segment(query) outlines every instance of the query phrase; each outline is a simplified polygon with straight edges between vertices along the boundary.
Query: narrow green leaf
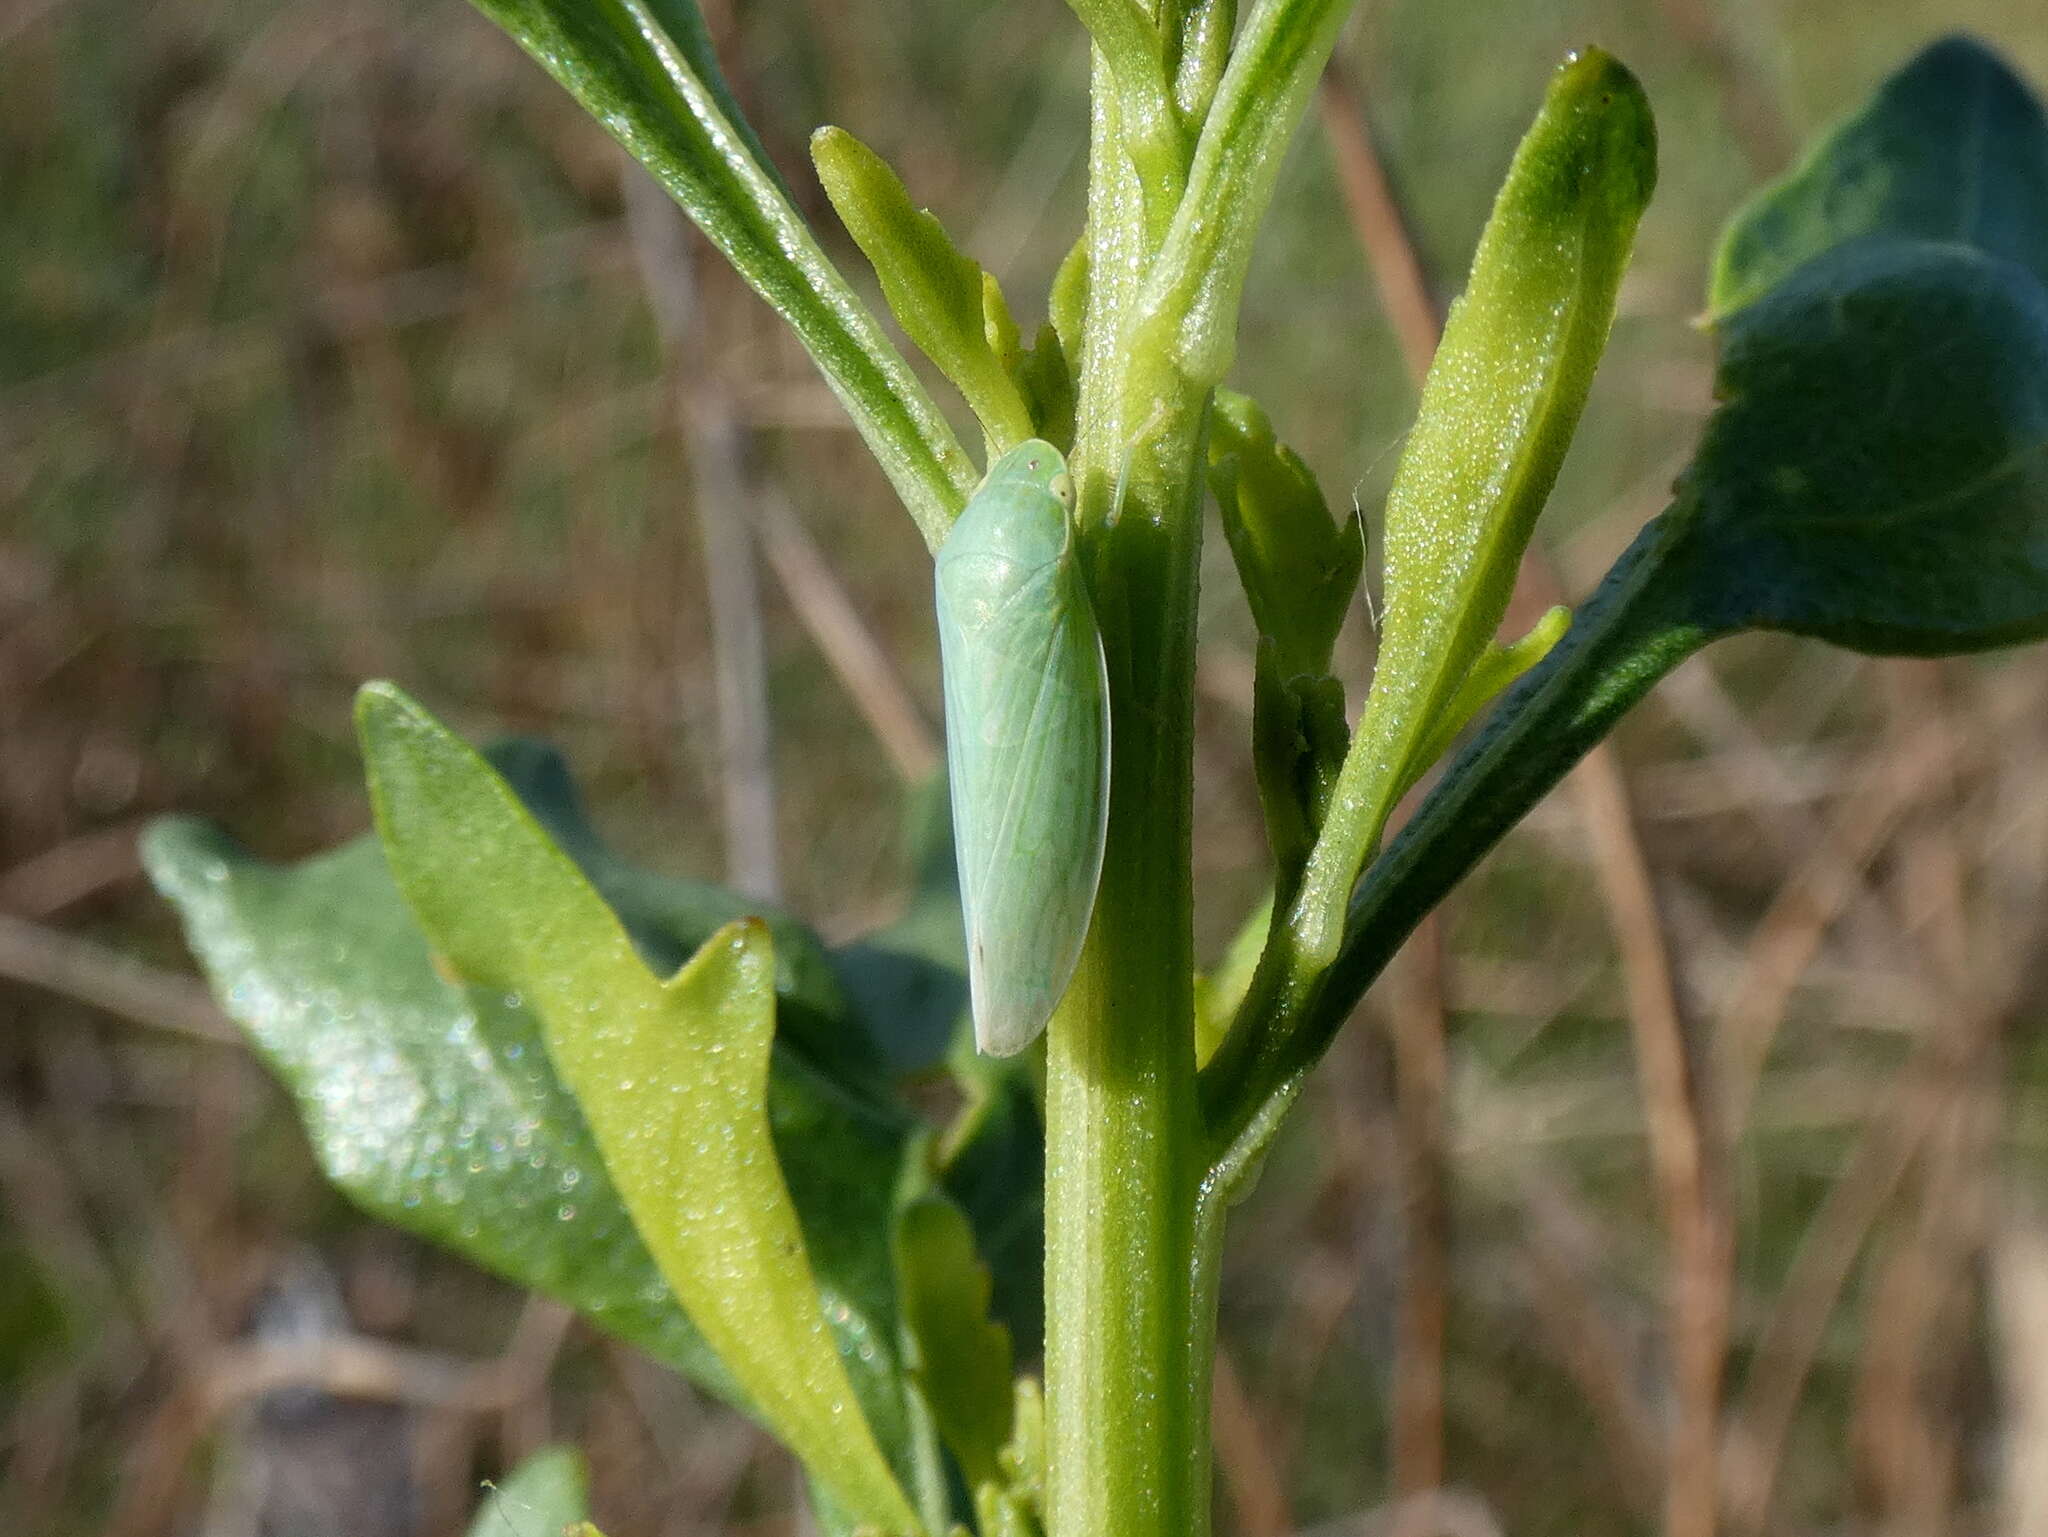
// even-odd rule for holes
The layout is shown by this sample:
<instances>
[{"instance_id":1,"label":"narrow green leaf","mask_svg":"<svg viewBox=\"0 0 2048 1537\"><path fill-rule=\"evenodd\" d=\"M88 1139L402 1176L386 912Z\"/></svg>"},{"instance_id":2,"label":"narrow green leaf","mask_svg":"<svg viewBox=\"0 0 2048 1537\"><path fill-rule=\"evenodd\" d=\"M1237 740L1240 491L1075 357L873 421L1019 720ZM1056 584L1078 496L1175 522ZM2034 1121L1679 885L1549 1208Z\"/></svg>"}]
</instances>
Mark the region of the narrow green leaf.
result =
<instances>
[{"instance_id":1,"label":"narrow green leaf","mask_svg":"<svg viewBox=\"0 0 2048 1537\"><path fill-rule=\"evenodd\" d=\"M1763 189L1732 218L1719 243L1710 287L1709 316L1718 321L1772 290L1806 262L1842 244L1873 235L1962 243L2015 262L2048 284L2048 119L2039 100L1996 54L1971 38L1954 36L1932 44L1882 84L1871 100L1822 139L1795 170Z\"/></svg>"},{"instance_id":2,"label":"narrow green leaf","mask_svg":"<svg viewBox=\"0 0 2048 1537\"><path fill-rule=\"evenodd\" d=\"M558 1445L533 1454L503 1481L490 1488L468 1530L468 1537L571 1537L570 1529L586 1521L589 1514L586 1470L581 1456L575 1449Z\"/></svg>"},{"instance_id":3,"label":"narrow green leaf","mask_svg":"<svg viewBox=\"0 0 2048 1537\"><path fill-rule=\"evenodd\" d=\"M1354 520L1334 520L1313 473L1292 449L1276 440L1270 421L1255 401L1237 392L1218 390L1212 411L1209 436L1209 484L1219 506L1224 530L1259 633L1274 642L1276 671L1283 677L1327 673L1333 644L1353 599L1364 560L1363 528Z\"/></svg>"},{"instance_id":4,"label":"narrow green leaf","mask_svg":"<svg viewBox=\"0 0 2048 1537\"><path fill-rule=\"evenodd\" d=\"M1049 321L1058 336L1072 376L1078 378L1084 343L1085 322L1089 298L1090 253L1086 232L1075 242L1056 270L1049 297Z\"/></svg>"},{"instance_id":5,"label":"narrow green leaf","mask_svg":"<svg viewBox=\"0 0 2048 1537\"><path fill-rule=\"evenodd\" d=\"M1402 794L1407 792L1488 704L1543 658L1558 641L1571 623L1571 611L1561 604L1546 611L1524 636L1506 645L1491 643L1475 662L1428 736L1424 738L1403 777Z\"/></svg>"},{"instance_id":6,"label":"narrow green leaf","mask_svg":"<svg viewBox=\"0 0 2048 1537\"><path fill-rule=\"evenodd\" d=\"M682 970L664 982L649 972L614 913L481 758L390 685L369 685L359 697L358 715L379 828L394 874L430 939L455 972L474 983L519 992L540 1012L551 1058L585 1112L620 1196L678 1299L761 1413L853 1518L908 1533L919 1525L862 1412L825 1320L805 1241L772 1141L767 1101L775 1006L772 942L766 923L744 918L717 932Z\"/></svg>"},{"instance_id":7,"label":"narrow green leaf","mask_svg":"<svg viewBox=\"0 0 2048 1537\"><path fill-rule=\"evenodd\" d=\"M1141 0L1067 0L1070 7L1086 27L1115 87L1114 110L1124 148L1135 168L1148 225L1161 230L1172 215L1186 181L1190 143L1171 91L1165 39L1150 7Z\"/></svg>"},{"instance_id":8,"label":"narrow green leaf","mask_svg":"<svg viewBox=\"0 0 2048 1537\"><path fill-rule=\"evenodd\" d=\"M2048 636L2048 292L2020 267L1960 245L1874 238L1835 248L1726 319L1716 392L1723 398L1671 507L1647 526L1546 657L1513 687L1358 889L1340 953L1300 1020L1262 1020L1231 1036L1204 1072L1204 1094L1230 1168L1250 1167L1277 1112L1358 998L1418 921L1675 664L1710 641L1748 628L1782 629L1870 652L1940 656Z\"/></svg>"},{"instance_id":9,"label":"narrow green leaf","mask_svg":"<svg viewBox=\"0 0 2048 1537\"><path fill-rule=\"evenodd\" d=\"M818 176L841 220L874 269L890 307L909 338L959 390L984 427L990 461L1033 434L1031 417L990 336L992 314L985 290L989 280L976 261L959 251L931 211L917 208L896 173L866 145L842 128L826 127L815 131L810 144ZM994 328L1000 337L1008 307L1001 306Z\"/></svg>"},{"instance_id":10,"label":"narrow green leaf","mask_svg":"<svg viewBox=\"0 0 2048 1537\"><path fill-rule=\"evenodd\" d=\"M1193 152L1184 193L1131 311L1129 333L1116 344L1152 354L1178 380L1136 381L1161 386L1161 396L1204 393L1225 379L1234 357L1238 310L1254 241L1268 208L1281 164L1350 6L1349 0L1258 0L1230 49Z\"/></svg>"},{"instance_id":11,"label":"narrow green leaf","mask_svg":"<svg viewBox=\"0 0 2048 1537\"><path fill-rule=\"evenodd\" d=\"M972 1228L956 1206L944 1197L927 1196L909 1203L897 1219L895 1242L905 1324L916 1346L915 1372L940 1433L971 1489L1000 1476L996 1457L1011 1435L1013 1400L1011 1339L1006 1329L989 1319L992 1281L977 1252Z\"/></svg>"},{"instance_id":12,"label":"narrow green leaf","mask_svg":"<svg viewBox=\"0 0 2048 1537\"><path fill-rule=\"evenodd\" d=\"M1590 48L1564 63L1515 158L1480 242L1466 292L1453 306L1386 504L1385 615L1372 690L1338 786L1329 824L1304 886L1302 923L1312 951L1333 943L1344 903L1404 787L1406 772L1500 624L1520 559L1571 439L1611 324L1617 287L1656 174L1654 130L1647 101L1633 75L1608 55Z\"/></svg>"},{"instance_id":13,"label":"narrow green leaf","mask_svg":"<svg viewBox=\"0 0 2048 1537\"><path fill-rule=\"evenodd\" d=\"M1228 61L1237 19L1237 0L1190 0L1180 11L1179 61L1175 71L1174 99L1183 121L1197 131L1207 113Z\"/></svg>"},{"instance_id":14,"label":"narrow green leaf","mask_svg":"<svg viewBox=\"0 0 2048 1537\"><path fill-rule=\"evenodd\" d=\"M978 477L941 413L845 281L826 258L724 86L694 0L474 0L480 9L501 26L656 176L746 280L789 323L817 363L934 550Z\"/></svg>"}]
</instances>

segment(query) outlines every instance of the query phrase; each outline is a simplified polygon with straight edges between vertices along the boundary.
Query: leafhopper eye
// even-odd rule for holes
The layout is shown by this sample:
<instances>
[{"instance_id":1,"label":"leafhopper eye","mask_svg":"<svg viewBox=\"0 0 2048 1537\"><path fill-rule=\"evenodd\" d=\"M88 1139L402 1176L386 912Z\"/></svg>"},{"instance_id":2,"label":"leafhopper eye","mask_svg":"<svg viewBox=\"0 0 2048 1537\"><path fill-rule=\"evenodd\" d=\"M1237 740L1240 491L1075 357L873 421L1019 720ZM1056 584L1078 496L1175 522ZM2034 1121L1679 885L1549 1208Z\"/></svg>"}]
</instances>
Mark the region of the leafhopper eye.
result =
<instances>
[{"instance_id":1,"label":"leafhopper eye","mask_svg":"<svg viewBox=\"0 0 2048 1537\"><path fill-rule=\"evenodd\" d=\"M1102 646L1070 534L1072 483L1062 456L1047 443L1022 444L998 461L953 527L936 560L936 593L945 699L948 770L977 1044L992 1055L1013 1055L1035 1041L1070 980L1087 931L1101 870L1108 798L1107 690Z\"/></svg>"}]
</instances>

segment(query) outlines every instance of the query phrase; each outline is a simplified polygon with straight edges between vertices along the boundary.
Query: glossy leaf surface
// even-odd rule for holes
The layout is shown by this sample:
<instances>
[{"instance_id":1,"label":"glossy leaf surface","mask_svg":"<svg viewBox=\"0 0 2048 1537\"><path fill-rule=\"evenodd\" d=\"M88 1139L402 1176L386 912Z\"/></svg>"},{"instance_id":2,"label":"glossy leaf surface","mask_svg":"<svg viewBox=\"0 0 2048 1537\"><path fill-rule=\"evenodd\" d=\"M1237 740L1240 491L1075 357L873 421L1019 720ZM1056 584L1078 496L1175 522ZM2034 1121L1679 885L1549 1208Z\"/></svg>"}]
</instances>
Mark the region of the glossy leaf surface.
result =
<instances>
[{"instance_id":1,"label":"glossy leaf surface","mask_svg":"<svg viewBox=\"0 0 2048 1537\"><path fill-rule=\"evenodd\" d=\"M157 824L144 843L151 877L181 911L190 941L223 1001L294 1095L317 1157L334 1182L374 1215L447 1246L508 1279L551 1295L732 1403L747 1407L747 1397L681 1309L630 1222L578 1109L550 1063L533 1000L498 989L455 984L438 965L395 886L374 836L288 868L259 860L204 823L180 818ZM894 1349L894 1282L885 1240L892 1189L906 1147L867 1100L821 1077L806 1046L779 1044L769 1093L772 1126L842 1350L869 1416L879 1427L903 1422ZM632 868L604 849L583 819L558 756L539 744L515 741L492 752L497 769L615 905L649 964L667 972L730 916L730 893ZM818 991L816 943L789 919L774 920L785 1032ZM916 1450L890 1435L891 1456L910 1478Z\"/></svg>"},{"instance_id":2,"label":"glossy leaf surface","mask_svg":"<svg viewBox=\"0 0 2048 1537\"><path fill-rule=\"evenodd\" d=\"M479 8L507 31L662 183L750 285L789 323L819 366L934 549L973 483L974 471L947 423L875 321L824 255L726 88L694 0L475 0Z\"/></svg>"},{"instance_id":3,"label":"glossy leaf surface","mask_svg":"<svg viewBox=\"0 0 2048 1537\"><path fill-rule=\"evenodd\" d=\"M619 1194L677 1298L767 1422L854 1518L900 1533L919 1525L856 1399L827 1322L801 1226L771 1138L768 1098L775 1006L772 940L765 922L743 918L716 932L681 970L663 981L648 969L612 910L482 758L392 687L372 684L359 697L358 717L380 834L396 880L438 955L471 983L519 992L539 1012L550 1056L587 1117ZM900 1129L884 1122L871 1128L877 1165L886 1167Z\"/></svg>"},{"instance_id":4,"label":"glossy leaf surface","mask_svg":"<svg viewBox=\"0 0 2048 1537\"><path fill-rule=\"evenodd\" d=\"M575 1307L597 1324L732 1402L745 1396L680 1308L634 1230L575 1105L549 1063L535 1010L501 990L460 986L442 976L372 837L290 867L263 862L205 823L181 818L156 823L144 840L150 878L181 913L188 940L222 1002L293 1096L315 1154L328 1178L373 1215L452 1249L489 1270Z\"/></svg>"}]
</instances>

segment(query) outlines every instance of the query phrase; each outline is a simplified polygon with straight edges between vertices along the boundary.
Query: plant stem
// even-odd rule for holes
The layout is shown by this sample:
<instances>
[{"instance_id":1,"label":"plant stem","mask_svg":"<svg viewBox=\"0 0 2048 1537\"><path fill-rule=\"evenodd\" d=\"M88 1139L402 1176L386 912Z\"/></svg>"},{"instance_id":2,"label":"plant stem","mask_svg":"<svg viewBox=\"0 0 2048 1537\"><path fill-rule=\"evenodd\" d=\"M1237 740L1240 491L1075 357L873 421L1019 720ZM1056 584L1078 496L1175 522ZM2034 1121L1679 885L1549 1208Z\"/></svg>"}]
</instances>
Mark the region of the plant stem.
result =
<instances>
[{"instance_id":1,"label":"plant stem","mask_svg":"<svg viewBox=\"0 0 2048 1537\"><path fill-rule=\"evenodd\" d=\"M1168 522L1138 524L1127 501L1124 518L1102 552L1099 589L1137 595L1116 573L1156 572L1171 582L1152 602L1104 605L1122 612L1104 625L1113 705L1110 825L1095 928L1050 1036L1047 1089L1049 1522L1058 1537L1183 1537L1206 1530L1208 1352L1194 1349L1202 1321L1191 1315L1195 1187L1202 1146L1196 1118L1189 868L1191 644L1184 616L1192 608L1191 531Z\"/></svg>"},{"instance_id":2,"label":"plant stem","mask_svg":"<svg viewBox=\"0 0 2048 1537\"><path fill-rule=\"evenodd\" d=\"M1050 1028L1047 1070L1047 1394L1049 1425L1048 1521L1056 1537L1197 1537L1208 1528L1208 1326L1195 1309L1196 1184L1204 1159L1196 1112L1193 1022L1190 851L1194 577L1200 525L1193 515L1194 468L1203 443L1201 410L1149 443L1125 477L1122 507L1112 527L1090 520L1091 576L1108 664L1112 748L1107 853L1093 930L1074 980ZM1083 504L1115 481L1083 465Z\"/></svg>"},{"instance_id":3,"label":"plant stem","mask_svg":"<svg viewBox=\"0 0 2048 1537\"><path fill-rule=\"evenodd\" d=\"M1116 96L1098 52L1090 212L1090 310L1074 466L1084 558L1105 650L1111 713L1110 809L1105 864L1093 928L1072 984L1050 1026L1047 1065L1047 1525L1054 1537L1201 1537L1208 1530L1209 1325L1197 1281L1197 1182L1204 1160L1195 1101L1191 865L1193 658L1200 485L1207 398L1144 349L1126 346L1131 302L1148 248L1144 199L1121 142Z\"/></svg>"},{"instance_id":4,"label":"plant stem","mask_svg":"<svg viewBox=\"0 0 2048 1537\"><path fill-rule=\"evenodd\" d=\"M1551 653L1496 704L1490 725L1462 751L1398 838L1374 862L1350 904L1342 947L1327 969L1299 944L1292 924L1278 926L1236 1023L1201 1075L1204 1116L1219 1171L1229 1183L1247 1172L1343 1020L1416 925L1499 838L1549 791L1665 673L1714 635L1680 617L1690 574L1669 556L1690 514L1683 500L1645 528Z\"/></svg>"}]
</instances>

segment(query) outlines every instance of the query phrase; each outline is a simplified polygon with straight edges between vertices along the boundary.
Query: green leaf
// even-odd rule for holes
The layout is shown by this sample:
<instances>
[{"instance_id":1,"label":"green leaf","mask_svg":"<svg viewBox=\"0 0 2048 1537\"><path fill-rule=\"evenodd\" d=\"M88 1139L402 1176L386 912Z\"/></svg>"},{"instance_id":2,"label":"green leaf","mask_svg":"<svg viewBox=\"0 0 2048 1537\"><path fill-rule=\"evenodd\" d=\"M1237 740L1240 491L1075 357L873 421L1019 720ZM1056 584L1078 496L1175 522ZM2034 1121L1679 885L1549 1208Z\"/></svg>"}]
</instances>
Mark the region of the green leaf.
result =
<instances>
[{"instance_id":1,"label":"green leaf","mask_svg":"<svg viewBox=\"0 0 2048 1537\"><path fill-rule=\"evenodd\" d=\"M1007 1328L1018 1358L1034 1359L1041 1350L1044 1327L1044 1185L1045 1139L1036 1054L1004 1059L982 1057L964 1044L955 1063L955 1077L968 1102L946 1134L938 1182L971 1221L977 1250L990 1271L992 1286L991 1316Z\"/></svg>"},{"instance_id":2,"label":"green leaf","mask_svg":"<svg viewBox=\"0 0 2048 1537\"><path fill-rule=\"evenodd\" d=\"M1010 1439L1013 1407L1012 1348L1008 1331L988 1318L993 1283L976 1250L974 1234L967 1220L950 1200L929 1195L909 1203L899 1216L894 1237L906 1328L915 1344L915 1373L945 1444L951 1450L970 1489L1000 1477L997 1455Z\"/></svg>"},{"instance_id":3,"label":"green leaf","mask_svg":"<svg viewBox=\"0 0 2048 1537\"><path fill-rule=\"evenodd\" d=\"M597 1324L743 1409L748 1399L679 1306L629 1220L574 1102L553 1071L532 999L485 987L466 988L444 976L393 883L374 836L288 869L261 862L206 825L183 819L157 823L143 841L151 878L176 905L217 993L294 1095L314 1149L329 1177L372 1214L452 1248L486 1268L578 1308ZM893 1266L885 1237L901 1168L912 1154L899 1119L814 1069L809 1050L779 1042L770 1090L770 1119L842 1353L862 1402L908 1483L926 1451L908 1432L897 1363ZM664 972L730 917L725 893L633 870L608 856L582 821L558 756L536 743L509 743L493 752L498 769L617 903L649 965ZM803 1013L801 972L781 978L780 1031ZM810 940L784 945L796 925L776 920L778 970Z\"/></svg>"},{"instance_id":4,"label":"green leaf","mask_svg":"<svg viewBox=\"0 0 2048 1537\"><path fill-rule=\"evenodd\" d=\"M1147 0L1068 0L1069 6L1087 29L1114 91L1106 93L1125 150L1135 168L1148 226L1161 229L1173 213L1186 180L1190 142L1172 95L1164 37Z\"/></svg>"},{"instance_id":5,"label":"green leaf","mask_svg":"<svg viewBox=\"0 0 2048 1537\"><path fill-rule=\"evenodd\" d=\"M840 984L838 963L807 926L785 913L720 886L643 869L616 856L596 834L561 755L545 742L513 738L497 744L485 755L529 811L617 914L649 969L662 977L677 971L714 931L741 917L759 917L769 925L774 940L778 999L777 1040L831 1079L870 1098L887 1103L891 1061Z\"/></svg>"},{"instance_id":6,"label":"green leaf","mask_svg":"<svg viewBox=\"0 0 2048 1537\"><path fill-rule=\"evenodd\" d=\"M1427 742L1502 621L1522 554L1572 437L1611 324L1616 291L1655 177L1655 130L1641 87L1621 63L1589 49L1562 65L1508 173L1480 242L1466 291L1453 305L1387 500L1385 518L1385 614L1372 690L1338 785L1332 819L1342 819L1347 836L1319 846L1304 896L1310 921L1329 931Z\"/></svg>"},{"instance_id":7,"label":"green leaf","mask_svg":"<svg viewBox=\"0 0 2048 1537\"><path fill-rule=\"evenodd\" d=\"M934 551L979 477L937 407L821 249L740 113L719 71L694 0L474 0L480 9L501 26L654 174L752 287L787 321L812 355Z\"/></svg>"},{"instance_id":8,"label":"green leaf","mask_svg":"<svg viewBox=\"0 0 2048 1537\"><path fill-rule=\"evenodd\" d=\"M1886 81L1868 104L1834 128L1795 169L1761 191L1735 215L1720 240L1710 286L1709 315L1718 321L1769 292L1803 264L1840 245L1869 236L1895 236L1958 243L2014 261L2048 284L2048 123L2039 100L1996 54L1968 37L1954 36L1931 45Z\"/></svg>"},{"instance_id":9,"label":"green leaf","mask_svg":"<svg viewBox=\"0 0 2048 1537\"><path fill-rule=\"evenodd\" d=\"M1090 253L1086 232L1073 244L1055 272L1048 303L1049 322L1054 328L1071 373L1077 378L1083 354L1085 319L1089 301Z\"/></svg>"},{"instance_id":10,"label":"green leaf","mask_svg":"<svg viewBox=\"0 0 2048 1537\"><path fill-rule=\"evenodd\" d=\"M586 1521L589 1514L586 1470L579 1452L560 1445L537 1452L488 1492L468 1530L468 1537L569 1537L570 1529Z\"/></svg>"},{"instance_id":11,"label":"green leaf","mask_svg":"<svg viewBox=\"0 0 2048 1537\"><path fill-rule=\"evenodd\" d=\"M1223 382L1234 358L1237 317L1254 241L1269 206L1282 161L1350 7L1348 0L1264 0L1253 8L1232 43L1214 37L1207 46L1224 45L1228 55L1201 124L1186 181L1170 226L1131 308L1129 332L1118 343L1129 350L1159 354L1174 378L1160 381L1163 395L1200 394ZM1193 87L1205 92L1211 61L1194 65ZM1233 7L1218 3L1212 21L1224 32Z\"/></svg>"},{"instance_id":12,"label":"green leaf","mask_svg":"<svg viewBox=\"0 0 2048 1537\"><path fill-rule=\"evenodd\" d=\"M1034 346L1018 355L1014 372L1018 388L1029 408L1036 435L1066 453L1071 451L1075 435L1078 395L1075 371L1055 326L1049 320L1040 327Z\"/></svg>"},{"instance_id":13,"label":"green leaf","mask_svg":"<svg viewBox=\"0 0 2048 1537\"><path fill-rule=\"evenodd\" d=\"M765 1419L853 1518L905 1533L920 1525L863 1414L829 1330L802 1229L772 1141L768 1102L775 1010L773 945L766 923L746 917L716 932L682 969L664 982L648 970L614 912L484 760L393 687L372 684L359 695L358 716L378 826L395 878L437 952L471 984L519 992L540 1014L550 1056L587 1117L619 1194L678 1299Z\"/></svg>"},{"instance_id":14,"label":"green leaf","mask_svg":"<svg viewBox=\"0 0 2048 1537\"><path fill-rule=\"evenodd\" d=\"M1403 796L1443 754L1481 711L1550 651L1572 622L1569 608L1558 604L1545 612L1524 636L1508 644L1492 643L1479 656L1427 737L1421 741L1403 776Z\"/></svg>"},{"instance_id":15,"label":"green leaf","mask_svg":"<svg viewBox=\"0 0 2048 1537\"><path fill-rule=\"evenodd\" d=\"M1236 0L1187 0L1180 8L1179 62L1175 71L1174 100L1184 122L1198 126L1208 110L1229 59L1238 11Z\"/></svg>"},{"instance_id":16,"label":"green leaf","mask_svg":"<svg viewBox=\"0 0 2048 1537\"><path fill-rule=\"evenodd\" d=\"M2013 264L1950 245L1872 239L1830 252L1724 323L1717 385L1722 404L1666 518L1684 523L1684 537L1664 559L1684 569L1683 619L1714 633L1766 627L1811 635L1868 652L1940 656L2048 634L2048 290Z\"/></svg>"},{"instance_id":17,"label":"green leaf","mask_svg":"<svg viewBox=\"0 0 2048 1537\"><path fill-rule=\"evenodd\" d=\"M1355 520L1334 520L1314 476L1297 454L1277 441L1266 414L1250 396L1218 390L1212 411L1209 438L1209 483L1219 507L1224 530L1259 633L1273 642L1280 677L1327 674L1332 647L1355 593L1364 558L1363 525Z\"/></svg>"},{"instance_id":18,"label":"green leaf","mask_svg":"<svg viewBox=\"0 0 2048 1537\"><path fill-rule=\"evenodd\" d=\"M1275 887L1285 902L1296 890L1335 789L1350 739L1342 682L1325 674L1284 675L1272 637L1262 637L1256 652L1252 744L1255 776L1274 866Z\"/></svg>"},{"instance_id":19,"label":"green leaf","mask_svg":"<svg viewBox=\"0 0 2048 1537\"><path fill-rule=\"evenodd\" d=\"M992 282L974 260L959 251L931 211L917 208L896 173L866 145L842 128L824 127L813 133L811 151L818 176L839 217L876 272L889 306L908 337L959 390L984 427L990 462L1032 435L1034 423L989 332L1000 337L1009 314L996 289L993 308L987 291Z\"/></svg>"},{"instance_id":20,"label":"green leaf","mask_svg":"<svg viewBox=\"0 0 2048 1537\"><path fill-rule=\"evenodd\" d=\"M1675 664L1713 639L1751 628L1787 630L1877 654L1947 655L2048 636L2048 292L2019 266L1957 245L1874 238L1834 249L1725 321L1717 391L1723 398L1671 507L1645 528L1555 646L1506 696L1358 889L1339 957L1299 1027L1269 1020L1231 1038L1204 1072L1204 1095L1233 1167L1250 1167L1274 1112L1417 921Z\"/></svg>"},{"instance_id":21,"label":"green leaf","mask_svg":"<svg viewBox=\"0 0 2048 1537\"><path fill-rule=\"evenodd\" d=\"M191 945L223 1003L294 1097L314 1151L329 1179L372 1215L455 1250L488 1270L572 1305L601 1327L733 1403L746 1397L680 1308L637 1236L575 1105L552 1071L533 1007L501 990L463 987L443 977L394 885L374 837L286 868L258 860L206 823L179 817L154 823L143 840L144 861L155 886L179 909Z\"/></svg>"}]
</instances>

